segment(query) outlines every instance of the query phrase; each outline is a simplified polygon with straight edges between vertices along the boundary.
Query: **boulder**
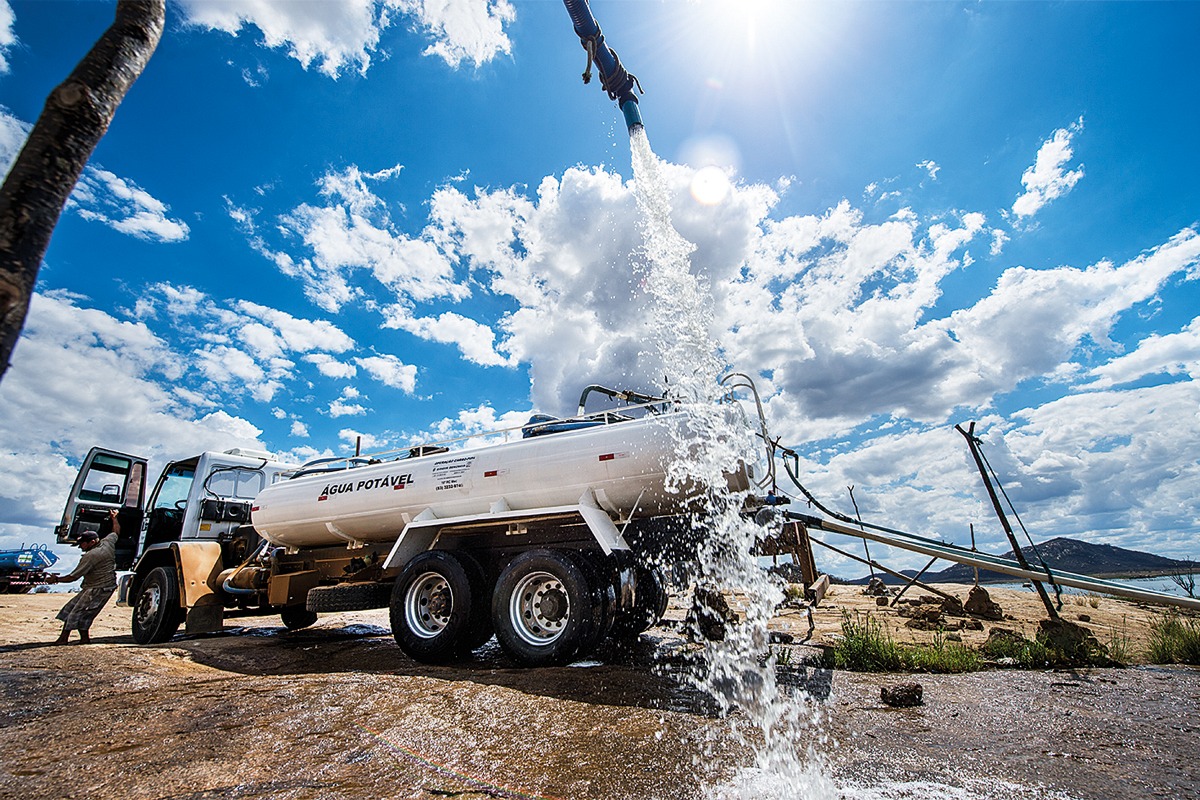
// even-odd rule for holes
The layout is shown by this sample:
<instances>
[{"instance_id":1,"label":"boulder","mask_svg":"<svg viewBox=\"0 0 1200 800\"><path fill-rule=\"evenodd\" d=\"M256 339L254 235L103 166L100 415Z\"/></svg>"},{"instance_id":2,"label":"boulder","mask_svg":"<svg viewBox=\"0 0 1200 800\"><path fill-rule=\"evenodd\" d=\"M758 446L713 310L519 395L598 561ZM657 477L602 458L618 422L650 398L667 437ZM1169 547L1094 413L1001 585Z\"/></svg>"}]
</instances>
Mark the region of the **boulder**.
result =
<instances>
[{"instance_id":1,"label":"boulder","mask_svg":"<svg viewBox=\"0 0 1200 800\"><path fill-rule=\"evenodd\" d=\"M971 589L967 601L964 606L965 611L970 614L991 620L1000 620L1004 618L1003 611L999 604L991 600L989 593L981 587L976 586Z\"/></svg>"}]
</instances>

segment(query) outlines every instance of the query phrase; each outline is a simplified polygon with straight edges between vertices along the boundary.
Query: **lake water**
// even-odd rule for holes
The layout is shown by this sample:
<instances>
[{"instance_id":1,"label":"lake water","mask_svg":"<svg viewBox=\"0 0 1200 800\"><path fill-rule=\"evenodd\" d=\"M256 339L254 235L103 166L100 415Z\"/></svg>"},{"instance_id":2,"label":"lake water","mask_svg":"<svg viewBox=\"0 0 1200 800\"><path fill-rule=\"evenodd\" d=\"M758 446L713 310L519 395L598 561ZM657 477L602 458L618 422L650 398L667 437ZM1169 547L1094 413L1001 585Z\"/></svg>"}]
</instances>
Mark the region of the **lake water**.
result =
<instances>
[{"instance_id":1,"label":"lake water","mask_svg":"<svg viewBox=\"0 0 1200 800\"><path fill-rule=\"evenodd\" d=\"M1186 597L1187 593L1167 576L1147 578L1115 578L1110 580L1139 589L1177 596ZM1035 591L1031 586L1027 587L1020 581L981 584L985 589L1000 588L1029 591ZM1061 587L1064 594L1090 594L1085 590L1069 587ZM1196 586L1200 590L1200 572L1192 576Z\"/></svg>"}]
</instances>

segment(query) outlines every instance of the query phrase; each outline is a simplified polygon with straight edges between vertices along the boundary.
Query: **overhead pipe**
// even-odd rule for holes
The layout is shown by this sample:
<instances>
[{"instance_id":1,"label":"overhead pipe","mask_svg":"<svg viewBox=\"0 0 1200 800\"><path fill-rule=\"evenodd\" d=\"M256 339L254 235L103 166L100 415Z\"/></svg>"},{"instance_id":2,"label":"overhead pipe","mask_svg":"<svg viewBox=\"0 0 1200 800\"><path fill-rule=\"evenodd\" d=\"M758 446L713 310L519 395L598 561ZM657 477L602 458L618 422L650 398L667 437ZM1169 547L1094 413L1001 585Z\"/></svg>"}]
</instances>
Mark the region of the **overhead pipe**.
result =
<instances>
[{"instance_id":1,"label":"overhead pipe","mask_svg":"<svg viewBox=\"0 0 1200 800\"><path fill-rule=\"evenodd\" d=\"M634 86L641 93L641 87L636 77L626 71L615 51L608 47L600 28L590 10L587 0L564 0L564 4L572 20L575 32L588 54L588 63L582 77L585 84L590 82L592 64L599 72L602 87L613 101L617 102L630 133L643 126L638 101L634 91Z\"/></svg>"}]
</instances>

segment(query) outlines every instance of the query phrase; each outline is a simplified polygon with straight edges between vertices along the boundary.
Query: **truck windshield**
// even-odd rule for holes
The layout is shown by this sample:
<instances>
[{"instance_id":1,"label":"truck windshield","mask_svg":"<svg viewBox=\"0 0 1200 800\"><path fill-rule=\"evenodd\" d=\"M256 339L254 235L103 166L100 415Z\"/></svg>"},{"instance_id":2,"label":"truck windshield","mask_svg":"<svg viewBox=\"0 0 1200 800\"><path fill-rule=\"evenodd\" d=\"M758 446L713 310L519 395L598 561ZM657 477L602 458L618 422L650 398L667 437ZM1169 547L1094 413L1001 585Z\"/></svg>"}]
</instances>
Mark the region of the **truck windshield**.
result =
<instances>
[{"instance_id":1,"label":"truck windshield","mask_svg":"<svg viewBox=\"0 0 1200 800\"><path fill-rule=\"evenodd\" d=\"M194 466L173 465L164 474L154 504L154 508L175 507L179 501L186 501L194 478Z\"/></svg>"}]
</instances>

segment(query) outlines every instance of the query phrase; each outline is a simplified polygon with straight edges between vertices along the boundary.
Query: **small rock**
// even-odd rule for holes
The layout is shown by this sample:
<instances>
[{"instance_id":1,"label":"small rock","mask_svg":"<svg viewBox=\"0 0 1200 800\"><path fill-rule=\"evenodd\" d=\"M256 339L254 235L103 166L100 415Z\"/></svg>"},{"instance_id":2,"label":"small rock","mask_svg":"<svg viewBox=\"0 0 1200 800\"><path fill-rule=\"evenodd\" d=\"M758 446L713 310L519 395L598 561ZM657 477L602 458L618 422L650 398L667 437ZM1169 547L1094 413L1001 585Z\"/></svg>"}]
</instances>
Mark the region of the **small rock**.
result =
<instances>
[{"instance_id":1,"label":"small rock","mask_svg":"<svg viewBox=\"0 0 1200 800\"><path fill-rule=\"evenodd\" d=\"M740 618L731 610L720 591L713 587L697 586L694 593L692 606L686 618L688 631L697 631L706 639L713 641L724 641L727 626L739 624Z\"/></svg>"},{"instance_id":2,"label":"small rock","mask_svg":"<svg viewBox=\"0 0 1200 800\"><path fill-rule=\"evenodd\" d=\"M919 602L925 604L937 604L941 601L938 597L930 595L921 595L919 598Z\"/></svg>"},{"instance_id":3,"label":"small rock","mask_svg":"<svg viewBox=\"0 0 1200 800\"><path fill-rule=\"evenodd\" d=\"M923 705L923 686L919 683L913 682L890 686L882 686L880 693L881 701L890 707L911 707Z\"/></svg>"},{"instance_id":4,"label":"small rock","mask_svg":"<svg viewBox=\"0 0 1200 800\"><path fill-rule=\"evenodd\" d=\"M961 616L965 615L963 602L955 597L942 598L941 607L942 613L952 616Z\"/></svg>"},{"instance_id":5,"label":"small rock","mask_svg":"<svg viewBox=\"0 0 1200 800\"><path fill-rule=\"evenodd\" d=\"M878 596L887 596L888 590L883 580L877 576L871 578L864 590L864 594Z\"/></svg>"},{"instance_id":6,"label":"small rock","mask_svg":"<svg viewBox=\"0 0 1200 800\"><path fill-rule=\"evenodd\" d=\"M780 631L768 631L770 644L792 644L796 640L794 636L788 633Z\"/></svg>"},{"instance_id":7,"label":"small rock","mask_svg":"<svg viewBox=\"0 0 1200 800\"><path fill-rule=\"evenodd\" d=\"M1084 613L1080 613L1078 616L1078 620L1085 623L1090 622L1091 618L1089 614Z\"/></svg>"},{"instance_id":8,"label":"small rock","mask_svg":"<svg viewBox=\"0 0 1200 800\"><path fill-rule=\"evenodd\" d=\"M948 633L945 637L945 641L957 642L962 643L962 636L958 633Z\"/></svg>"},{"instance_id":9,"label":"small rock","mask_svg":"<svg viewBox=\"0 0 1200 800\"><path fill-rule=\"evenodd\" d=\"M967 619L962 622L962 628L965 630L970 630L979 631L983 630L983 625L981 621L977 619Z\"/></svg>"},{"instance_id":10,"label":"small rock","mask_svg":"<svg viewBox=\"0 0 1200 800\"><path fill-rule=\"evenodd\" d=\"M889 599L885 596L876 597L876 605L880 607L885 607L889 605Z\"/></svg>"}]
</instances>

